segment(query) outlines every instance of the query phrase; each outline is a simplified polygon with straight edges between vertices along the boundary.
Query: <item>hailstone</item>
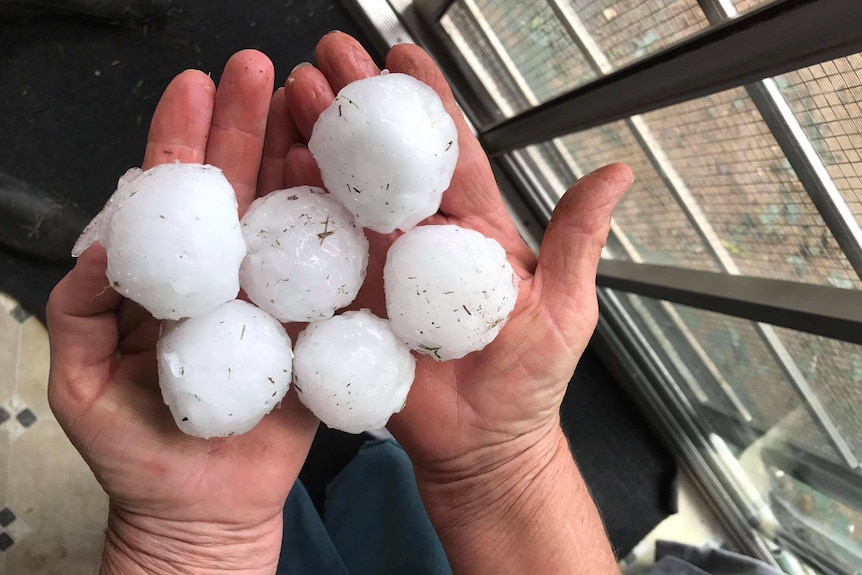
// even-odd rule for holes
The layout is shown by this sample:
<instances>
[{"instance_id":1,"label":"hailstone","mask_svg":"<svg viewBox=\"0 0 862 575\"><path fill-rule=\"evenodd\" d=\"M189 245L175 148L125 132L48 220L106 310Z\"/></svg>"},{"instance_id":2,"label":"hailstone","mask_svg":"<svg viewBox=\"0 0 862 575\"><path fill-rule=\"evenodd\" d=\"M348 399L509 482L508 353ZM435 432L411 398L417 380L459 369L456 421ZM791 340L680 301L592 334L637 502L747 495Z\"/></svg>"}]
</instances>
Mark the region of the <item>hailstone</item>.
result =
<instances>
[{"instance_id":1,"label":"hailstone","mask_svg":"<svg viewBox=\"0 0 862 575\"><path fill-rule=\"evenodd\" d=\"M283 322L310 321L331 317L336 309L347 306L355 299L364 279L368 257L368 243L362 230L348 211L321 188L302 186L271 193L254 201L242 220L242 231L248 251L240 269L240 284L254 303Z\"/></svg>"},{"instance_id":2,"label":"hailstone","mask_svg":"<svg viewBox=\"0 0 862 575\"><path fill-rule=\"evenodd\" d=\"M204 438L241 434L250 430L282 400L289 388L292 372L293 354L289 337L280 323L268 314L246 302L234 300L205 315L165 324L157 346L159 381L163 397L180 429L187 434Z\"/></svg>"},{"instance_id":3,"label":"hailstone","mask_svg":"<svg viewBox=\"0 0 862 575\"><path fill-rule=\"evenodd\" d=\"M122 295L142 305L157 319L173 319L200 316L235 298L239 290L239 266L246 252L240 228L234 191L220 169L208 165L175 163L160 165L145 171L135 168L128 171L119 181L118 187L103 209L85 230L73 249L73 256L79 256L93 241L99 241L108 253L107 277L112 287Z\"/></svg>"},{"instance_id":4,"label":"hailstone","mask_svg":"<svg viewBox=\"0 0 862 575\"><path fill-rule=\"evenodd\" d=\"M493 340L504 326L517 300L519 279L512 269L500 244L476 231L451 225L417 227L403 235L393 243L388 252L384 269L384 282L387 312L392 330L412 349L442 361L460 358L473 351L482 349Z\"/></svg>"},{"instance_id":5,"label":"hailstone","mask_svg":"<svg viewBox=\"0 0 862 575\"><path fill-rule=\"evenodd\" d=\"M329 192L355 215L359 224L381 233L410 229L439 210L443 192L448 188L458 157L457 129L434 89L406 74L386 73L379 76L359 80L345 86L316 122L308 146L320 169L323 180Z\"/></svg>"},{"instance_id":6,"label":"hailstone","mask_svg":"<svg viewBox=\"0 0 862 575\"><path fill-rule=\"evenodd\" d=\"M359 433L384 427L392 414L402 410L413 381L415 369L415 360L406 346L391 332L387 321L376 316L366 309L361 309L310 324L298 337L295 349L294 385L303 404L328 426L350 433Z\"/></svg>"}]
</instances>

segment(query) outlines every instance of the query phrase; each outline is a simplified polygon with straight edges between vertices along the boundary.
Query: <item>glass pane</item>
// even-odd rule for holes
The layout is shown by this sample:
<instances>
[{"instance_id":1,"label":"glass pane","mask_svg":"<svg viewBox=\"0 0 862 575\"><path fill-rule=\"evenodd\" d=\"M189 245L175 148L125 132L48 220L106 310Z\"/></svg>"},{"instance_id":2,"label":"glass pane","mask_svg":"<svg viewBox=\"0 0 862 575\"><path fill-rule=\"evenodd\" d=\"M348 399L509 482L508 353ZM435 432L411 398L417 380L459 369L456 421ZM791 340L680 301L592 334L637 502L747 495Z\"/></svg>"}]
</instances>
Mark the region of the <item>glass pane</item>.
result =
<instances>
[{"instance_id":1,"label":"glass pane","mask_svg":"<svg viewBox=\"0 0 862 575\"><path fill-rule=\"evenodd\" d=\"M614 213L615 221L637 254L616 254L619 258L657 264L682 265L708 271L720 271L714 260L655 170L625 123L621 121L564 137L559 140L576 163L580 174L586 174L612 162L625 162L634 170L635 178L632 188L623 198Z\"/></svg>"},{"instance_id":2,"label":"glass pane","mask_svg":"<svg viewBox=\"0 0 862 575\"><path fill-rule=\"evenodd\" d=\"M709 23L696 0L567 0L573 11L580 19L593 39L613 66L620 67L658 51L695 33L708 27Z\"/></svg>"},{"instance_id":3,"label":"glass pane","mask_svg":"<svg viewBox=\"0 0 862 575\"><path fill-rule=\"evenodd\" d=\"M697 390L682 382L668 382L685 397L700 431L731 456L734 479L744 476L745 482L762 496L761 521L764 526L777 521L782 533L790 535L827 558L843 572L858 574L862 559L862 477L858 468L850 468L834 449L830 440L807 408L806 400L795 391L755 323L725 315L618 292L618 296L656 350L670 349L688 364L697 381ZM858 454L862 448L862 347L769 325L788 352L843 437ZM692 350L700 350L706 359L698 360ZM734 408L734 401L741 401L745 409Z\"/></svg>"},{"instance_id":4,"label":"glass pane","mask_svg":"<svg viewBox=\"0 0 862 575\"><path fill-rule=\"evenodd\" d=\"M828 171L858 223L862 224L862 54L856 54L795 71L775 78L777 84Z\"/></svg>"},{"instance_id":5,"label":"glass pane","mask_svg":"<svg viewBox=\"0 0 862 575\"><path fill-rule=\"evenodd\" d=\"M523 87L533 104L540 103L594 78L596 74L565 30L547 2L526 2L522 0L474 0L479 10L478 18L486 20L491 32L499 41L514 67L511 71L512 75L521 77L524 83ZM468 5L473 0L465 0Z\"/></svg>"},{"instance_id":6,"label":"glass pane","mask_svg":"<svg viewBox=\"0 0 862 575\"><path fill-rule=\"evenodd\" d=\"M492 48L475 22L461 3L454 3L441 19L441 25L455 45L456 49L466 60L499 108L503 115L510 116L523 111L528 105L520 89L506 72L503 66L495 56Z\"/></svg>"},{"instance_id":7,"label":"glass pane","mask_svg":"<svg viewBox=\"0 0 862 575\"><path fill-rule=\"evenodd\" d=\"M774 2L777 0L733 0L733 3L738 13L742 13L752 9L761 7Z\"/></svg>"},{"instance_id":8,"label":"glass pane","mask_svg":"<svg viewBox=\"0 0 862 575\"><path fill-rule=\"evenodd\" d=\"M860 286L860 281L803 188L796 175L755 106L742 87L644 114L643 118L672 167L685 182L741 274L817 284Z\"/></svg>"}]
</instances>

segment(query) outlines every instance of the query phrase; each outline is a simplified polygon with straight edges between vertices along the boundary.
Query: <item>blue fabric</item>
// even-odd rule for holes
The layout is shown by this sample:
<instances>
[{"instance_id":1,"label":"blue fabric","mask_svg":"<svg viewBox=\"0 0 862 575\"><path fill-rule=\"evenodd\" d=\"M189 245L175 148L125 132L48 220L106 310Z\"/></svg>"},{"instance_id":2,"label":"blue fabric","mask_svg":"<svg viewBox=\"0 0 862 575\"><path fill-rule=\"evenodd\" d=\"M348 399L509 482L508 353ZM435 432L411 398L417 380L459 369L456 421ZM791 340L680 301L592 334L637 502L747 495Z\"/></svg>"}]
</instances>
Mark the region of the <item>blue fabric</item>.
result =
<instances>
[{"instance_id":1,"label":"blue fabric","mask_svg":"<svg viewBox=\"0 0 862 575\"><path fill-rule=\"evenodd\" d=\"M284 536L277 575L345 575L451 575L451 569L441 544L428 518L420 498L409 458L393 440L380 440L366 443L355 458L327 488L325 518L321 520L301 482L296 482L285 507Z\"/></svg>"}]
</instances>

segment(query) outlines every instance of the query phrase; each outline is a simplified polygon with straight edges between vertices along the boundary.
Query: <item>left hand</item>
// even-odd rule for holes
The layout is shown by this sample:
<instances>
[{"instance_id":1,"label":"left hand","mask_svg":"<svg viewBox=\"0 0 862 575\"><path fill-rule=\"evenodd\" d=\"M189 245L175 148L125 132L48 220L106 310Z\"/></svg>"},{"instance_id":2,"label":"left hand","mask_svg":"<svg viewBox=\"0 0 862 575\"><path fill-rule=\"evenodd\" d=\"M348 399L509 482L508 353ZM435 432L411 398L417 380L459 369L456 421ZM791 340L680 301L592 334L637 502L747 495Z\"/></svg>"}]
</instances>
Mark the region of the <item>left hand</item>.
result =
<instances>
[{"instance_id":1,"label":"left hand","mask_svg":"<svg viewBox=\"0 0 862 575\"><path fill-rule=\"evenodd\" d=\"M175 570L241 573L274 573L281 542L281 509L306 457L318 423L292 393L252 431L241 436L203 440L180 433L160 395L154 355L160 323L139 307L107 287L105 251L96 244L81 256L76 266L52 293L48 307L48 324L51 343L50 402L58 420L109 496L111 506L103 572L129 572L131 565L146 572L171 573ZM267 159L273 146L289 145L289 134L277 116L273 120L280 130L266 134L267 150L263 153L269 103L283 101L282 90L273 95L273 67L266 55L250 50L235 54L226 65L217 91L207 74L191 70L178 75L165 90L152 120L143 166L144 170L164 162L210 163L221 168L236 191L241 216L256 195L281 187L281 172L274 176Z\"/></svg>"}]
</instances>

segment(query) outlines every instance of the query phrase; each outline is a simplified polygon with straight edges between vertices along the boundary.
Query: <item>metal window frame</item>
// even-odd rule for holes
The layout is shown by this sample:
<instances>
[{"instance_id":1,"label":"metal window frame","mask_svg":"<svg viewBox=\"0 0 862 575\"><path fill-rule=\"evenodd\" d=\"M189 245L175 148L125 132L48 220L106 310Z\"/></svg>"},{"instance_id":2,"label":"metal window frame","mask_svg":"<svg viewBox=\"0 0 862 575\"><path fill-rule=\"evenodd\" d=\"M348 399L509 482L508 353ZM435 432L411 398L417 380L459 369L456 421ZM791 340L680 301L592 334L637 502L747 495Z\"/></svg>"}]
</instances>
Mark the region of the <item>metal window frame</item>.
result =
<instances>
[{"instance_id":1,"label":"metal window frame","mask_svg":"<svg viewBox=\"0 0 862 575\"><path fill-rule=\"evenodd\" d=\"M862 50L862 4L854 0L785 0L773 3L703 32L512 118L481 128L483 145L488 153L494 155L525 146L749 83Z\"/></svg>"}]
</instances>

